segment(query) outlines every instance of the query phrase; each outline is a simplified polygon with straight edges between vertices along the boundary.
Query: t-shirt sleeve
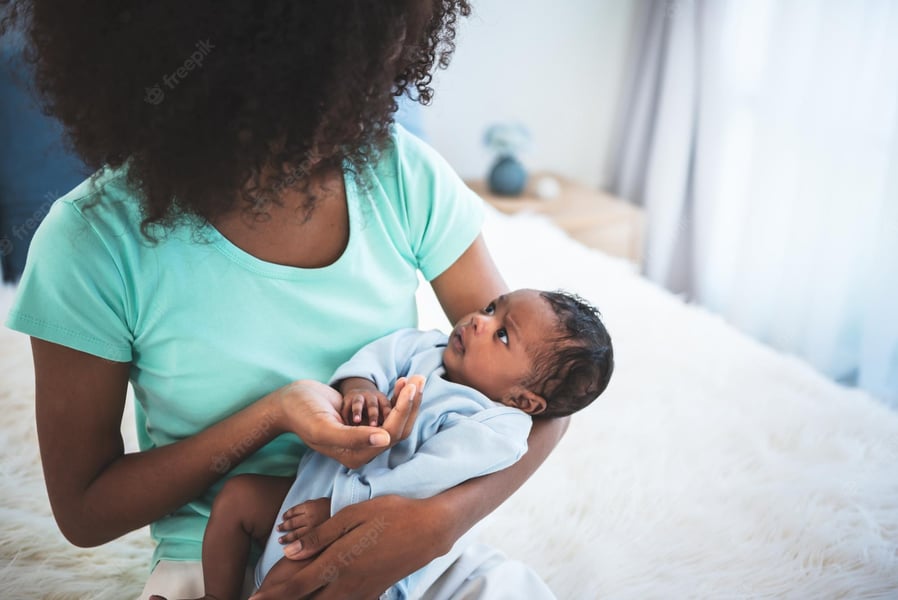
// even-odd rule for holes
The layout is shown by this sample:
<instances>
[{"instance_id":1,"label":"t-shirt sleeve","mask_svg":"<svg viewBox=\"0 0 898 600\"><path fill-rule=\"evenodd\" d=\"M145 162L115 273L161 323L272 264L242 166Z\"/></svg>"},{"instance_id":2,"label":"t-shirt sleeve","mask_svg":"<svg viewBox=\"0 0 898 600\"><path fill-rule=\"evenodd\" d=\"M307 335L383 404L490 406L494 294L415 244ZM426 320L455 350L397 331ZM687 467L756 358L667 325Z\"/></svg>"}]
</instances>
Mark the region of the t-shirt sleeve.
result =
<instances>
[{"instance_id":1,"label":"t-shirt sleeve","mask_svg":"<svg viewBox=\"0 0 898 600\"><path fill-rule=\"evenodd\" d=\"M435 150L397 124L395 130L395 141L399 169L400 189L407 219L408 235L412 250L418 262L418 267L428 281L433 280L451 266L474 241L480 232L484 217L483 200L467 186L443 158Z\"/></svg>"},{"instance_id":2,"label":"t-shirt sleeve","mask_svg":"<svg viewBox=\"0 0 898 600\"><path fill-rule=\"evenodd\" d=\"M126 320L124 281L108 249L92 226L70 202L56 201L36 232L30 246L26 263L6 325L25 334L118 362L129 362L132 358L131 346L132 336Z\"/></svg>"}]
</instances>

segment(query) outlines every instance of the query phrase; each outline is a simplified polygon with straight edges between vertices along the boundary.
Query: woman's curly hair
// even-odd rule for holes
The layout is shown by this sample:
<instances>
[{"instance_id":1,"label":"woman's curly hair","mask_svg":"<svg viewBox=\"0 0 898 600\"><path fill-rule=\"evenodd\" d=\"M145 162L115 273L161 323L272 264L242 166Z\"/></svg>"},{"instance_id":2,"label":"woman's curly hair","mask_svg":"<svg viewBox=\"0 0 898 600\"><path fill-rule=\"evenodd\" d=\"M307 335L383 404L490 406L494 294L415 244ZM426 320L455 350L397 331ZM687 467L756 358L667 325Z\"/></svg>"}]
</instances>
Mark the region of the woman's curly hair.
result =
<instances>
[{"instance_id":1,"label":"woman's curly hair","mask_svg":"<svg viewBox=\"0 0 898 600\"><path fill-rule=\"evenodd\" d=\"M471 14L466 0L171 0L0 0L0 34L21 30L25 40L24 62L33 70L33 88L44 113L57 118L64 126L67 145L93 170L127 164L128 182L141 196L144 234L149 224L170 225L189 214L209 220L241 205L257 214L260 200L277 202L277 192L285 187L306 186L316 175L347 165L354 172L376 160L387 139L399 96L405 93L425 105L432 100L431 71L435 66L446 67L453 52L457 18ZM275 169L276 175L262 180L263 167Z\"/></svg>"}]
</instances>

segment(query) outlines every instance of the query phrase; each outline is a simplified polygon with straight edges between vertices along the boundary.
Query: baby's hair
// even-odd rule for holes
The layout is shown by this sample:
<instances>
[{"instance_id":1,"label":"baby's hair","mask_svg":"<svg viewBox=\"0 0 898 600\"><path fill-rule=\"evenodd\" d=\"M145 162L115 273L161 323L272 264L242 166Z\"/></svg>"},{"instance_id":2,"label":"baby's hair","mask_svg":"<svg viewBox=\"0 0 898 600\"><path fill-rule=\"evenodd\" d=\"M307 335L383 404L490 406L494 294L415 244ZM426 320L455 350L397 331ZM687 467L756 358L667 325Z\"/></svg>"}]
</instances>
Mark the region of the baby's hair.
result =
<instances>
[{"instance_id":1,"label":"baby's hair","mask_svg":"<svg viewBox=\"0 0 898 600\"><path fill-rule=\"evenodd\" d=\"M546 410L539 417L557 417L569 415L587 406L606 389L613 371L613 350L610 336L602 321L599 310L577 295L562 290L539 293L550 305L558 319L557 326L558 336L548 342L545 348L533 356L534 370L532 377L524 386L542 396L547 402Z\"/></svg>"}]
</instances>

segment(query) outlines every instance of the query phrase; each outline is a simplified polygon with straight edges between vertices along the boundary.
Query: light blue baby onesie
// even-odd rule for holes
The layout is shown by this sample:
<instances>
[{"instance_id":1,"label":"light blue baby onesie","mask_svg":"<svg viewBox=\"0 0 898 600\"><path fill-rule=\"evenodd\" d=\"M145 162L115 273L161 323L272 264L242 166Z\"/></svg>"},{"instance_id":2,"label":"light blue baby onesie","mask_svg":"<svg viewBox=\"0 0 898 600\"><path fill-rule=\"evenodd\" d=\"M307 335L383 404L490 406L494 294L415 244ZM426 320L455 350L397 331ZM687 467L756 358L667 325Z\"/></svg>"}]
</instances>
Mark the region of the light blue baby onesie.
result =
<instances>
[{"instance_id":1,"label":"light blue baby onesie","mask_svg":"<svg viewBox=\"0 0 898 600\"><path fill-rule=\"evenodd\" d=\"M444 380L442 357L448 337L438 330L423 332L413 329L402 329L364 347L333 374L332 383L351 377L364 377L374 382L380 391L390 397L398 377L420 374L427 378L420 408L413 430L409 437L358 469L348 469L336 461L315 452L307 452L299 466L297 478L283 502L279 515L291 507L311 499L331 497L331 515L348 505L384 495L395 494L413 498L430 497L469 479L501 470L513 464L526 452L532 419L523 411L496 403L472 388ZM284 554L278 538L281 533L274 529L255 570L256 587L260 585L266 574ZM395 584L382 598L406 599L432 563ZM369 545L377 545L374 538ZM348 564L353 556L346 556Z\"/></svg>"}]
</instances>

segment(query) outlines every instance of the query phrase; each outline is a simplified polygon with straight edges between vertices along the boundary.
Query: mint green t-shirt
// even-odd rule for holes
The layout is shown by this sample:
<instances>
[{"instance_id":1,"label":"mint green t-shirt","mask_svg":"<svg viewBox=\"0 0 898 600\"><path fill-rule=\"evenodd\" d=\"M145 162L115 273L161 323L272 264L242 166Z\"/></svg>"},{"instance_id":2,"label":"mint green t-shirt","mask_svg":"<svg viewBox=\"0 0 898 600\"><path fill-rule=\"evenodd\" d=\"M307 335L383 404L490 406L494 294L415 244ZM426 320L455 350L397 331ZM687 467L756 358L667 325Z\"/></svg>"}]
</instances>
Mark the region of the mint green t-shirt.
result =
<instances>
[{"instance_id":1,"label":"mint green t-shirt","mask_svg":"<svg viewBox=\"0 0 898 600\"><path fill-rule=\"evenodd\" d=\"M415 293L419 269L428 281L440 275L469 247L481 229L483 205L436 152L397 125L377 165L363 169L364 186L345 176L350 226L349 242L341 257L330 266L311 270L264 262L236 247L210 225L176 227L153 245L141 237L139 205L121 170L106 170L93 191L87 181L56 201L34 237L7 326L23 333L115 361L131 363L130 378L137 402L136 421L140 450L146 450L190 437L291 381L308 378L326 382L337 367L368 342L401 328L416 326ZM203 533L218 484L198 499L152 524L151 533L158 543L153 560L200 560ZM280 436L241 464L232 466L232 456L217 456L209 468L292 477L305 448L294 434Z\"/></svg>"}]
</instances>

